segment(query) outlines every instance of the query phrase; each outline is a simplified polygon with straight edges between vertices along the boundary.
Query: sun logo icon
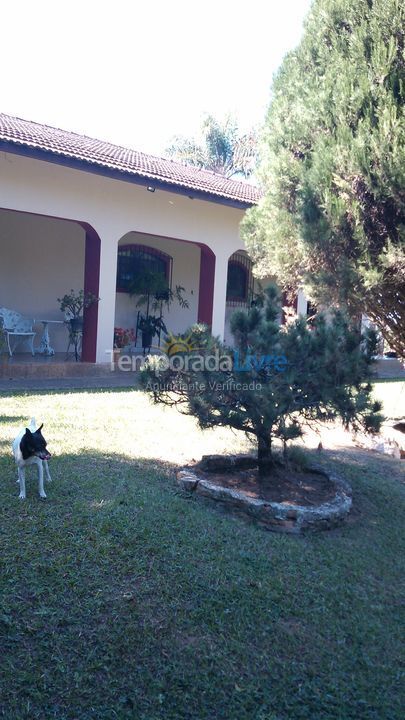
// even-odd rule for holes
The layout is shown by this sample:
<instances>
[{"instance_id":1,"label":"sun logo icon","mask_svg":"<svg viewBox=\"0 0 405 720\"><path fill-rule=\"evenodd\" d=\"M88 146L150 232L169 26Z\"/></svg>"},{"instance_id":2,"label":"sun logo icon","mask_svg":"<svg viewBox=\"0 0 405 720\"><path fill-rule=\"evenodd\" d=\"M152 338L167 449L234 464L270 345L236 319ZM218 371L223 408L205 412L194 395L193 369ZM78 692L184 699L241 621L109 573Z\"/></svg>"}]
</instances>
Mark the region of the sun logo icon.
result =
<instances>
[{"instance_id":1,"label":"sun logo icon","mask_svg":"<svg viewBox=\"0 0 405 720\"><path fill-rule=\"evenodd\" d=\"M177 336L170 332L163 346L164 352L170 357L177 354L184 353L188 353L196 349L193 344L191 338L191 334L184 338L180 335Z\"/></svg>"}]
</instances>

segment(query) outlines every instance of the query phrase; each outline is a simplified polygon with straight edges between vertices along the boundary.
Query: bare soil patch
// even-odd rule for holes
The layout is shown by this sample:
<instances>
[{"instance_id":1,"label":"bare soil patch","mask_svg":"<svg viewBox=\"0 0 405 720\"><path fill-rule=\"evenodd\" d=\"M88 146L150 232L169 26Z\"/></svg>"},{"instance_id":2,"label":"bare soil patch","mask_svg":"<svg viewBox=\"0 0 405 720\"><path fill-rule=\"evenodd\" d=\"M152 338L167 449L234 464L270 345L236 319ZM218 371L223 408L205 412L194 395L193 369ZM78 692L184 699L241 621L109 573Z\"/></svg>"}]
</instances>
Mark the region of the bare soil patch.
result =
<instances>
[{"instance_id":1,"label":"bare soil patch","mask_svg":"<svg viewBox=\"0 0 405 720\"><path fill-rule=\"evenodd\" d=\"M198 471L199 476L216 485L242 492L250 497L272 502L295 505L310 506L320 505L333 499L336 493L336 487L325 474L311 471L305 472L280 467L275 469L268 478L259 478L257 468L242 470L234 470L222 473Z\"/></svg>"}]
</instances>

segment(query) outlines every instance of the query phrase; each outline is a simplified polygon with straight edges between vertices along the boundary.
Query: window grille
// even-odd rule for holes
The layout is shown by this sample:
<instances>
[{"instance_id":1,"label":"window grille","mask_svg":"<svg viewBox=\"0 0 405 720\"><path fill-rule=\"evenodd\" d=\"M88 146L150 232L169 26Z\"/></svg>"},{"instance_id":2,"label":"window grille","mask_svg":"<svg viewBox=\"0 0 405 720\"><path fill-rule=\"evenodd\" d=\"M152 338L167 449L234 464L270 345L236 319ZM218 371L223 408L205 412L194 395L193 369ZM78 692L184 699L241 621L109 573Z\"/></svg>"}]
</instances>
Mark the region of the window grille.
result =
<instances>
[{"instance_id":1,"label":"window grille","mask_svg":"<svg viewBox=\"0 0 405 720\"><path fill-rule=\"evenodd\" d=\"M228 306L235 307L243 307L250 306L255 296L255 283L252 271L253 263L246 253L240 251L233 254L229 259L228 264L227 287L226 301Z\"/></svg>"},{"instance_id":2,"label":"window grille","mask_svg":"<svg viewBox=\"0 0 405 720\"><path fill-rule=\"evenodd\" d=\"M152 247L136 244L119 246L118 251L117 274L117 281L116 288L118 292L129 292L132 284L136 278L150 272L161 274L171 289L172 277L172 269L173 261L172 257L162 251Z\"/></svg>"}]
</instances>

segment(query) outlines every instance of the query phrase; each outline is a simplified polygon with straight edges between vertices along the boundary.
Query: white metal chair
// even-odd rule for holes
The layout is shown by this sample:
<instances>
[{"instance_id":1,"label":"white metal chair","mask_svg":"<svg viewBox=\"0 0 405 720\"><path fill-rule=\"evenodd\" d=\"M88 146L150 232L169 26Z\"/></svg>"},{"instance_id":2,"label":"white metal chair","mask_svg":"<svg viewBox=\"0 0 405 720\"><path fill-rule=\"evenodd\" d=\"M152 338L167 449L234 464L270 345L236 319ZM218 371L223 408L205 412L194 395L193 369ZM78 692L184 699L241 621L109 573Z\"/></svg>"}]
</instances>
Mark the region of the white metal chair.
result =
<instances>
[{"instance_id":1,"label":"white metal chair","mask_svg":"<svg viewBox=\"0 0 405 720\"><path fill-rule=\"evenodd\" d=\"M35 356L34 345L34 340L36 332L32 329L36 319L27 317L16 311L2 307L0 310L0 317L2 320L2 332L5 337L9 354L11 358L15 350L18 345L23 342L27 342L30 348L31 354Z\"/></svg>"}]
</instances>

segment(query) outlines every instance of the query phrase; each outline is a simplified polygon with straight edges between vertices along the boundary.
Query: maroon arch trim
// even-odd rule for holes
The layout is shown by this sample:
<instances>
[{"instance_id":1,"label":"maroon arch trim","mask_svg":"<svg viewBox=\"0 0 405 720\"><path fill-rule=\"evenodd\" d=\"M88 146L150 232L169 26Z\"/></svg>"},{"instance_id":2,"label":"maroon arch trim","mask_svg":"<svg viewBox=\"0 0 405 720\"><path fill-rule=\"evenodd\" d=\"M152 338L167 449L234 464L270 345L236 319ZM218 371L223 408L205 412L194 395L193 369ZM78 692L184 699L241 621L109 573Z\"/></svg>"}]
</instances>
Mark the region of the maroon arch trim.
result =
<instances>
[{"instance_id":1,"label":"maroon arch trim","mask_svg":"<svg viewBox=\"0 0 405 720\"><path fill-rule=\"evenodd\" d=\"M200 245L201 251L199 286L198 313L197 319L199 323L203 323L211 327L212 325L214 291L215 269L215 264L216 260L215 255L206 245Z\"/></svg>"},{"instance_id":2,"label":"maroon arch trim","mask_svg":"<svg viewBox=\"0 0 405 720\"><path fill-rule=\"evenodd\" d=\"M85 245L84 287L84 293L91 293L99 298L100 265L101 243L99 236L93 228L86 223L80 222L80 224L86 232ZM97 342L98 320L99 304L95 303L84 310L83 344L82 349L82 362L96 363Z\"/></svg>"}]
</instances>

